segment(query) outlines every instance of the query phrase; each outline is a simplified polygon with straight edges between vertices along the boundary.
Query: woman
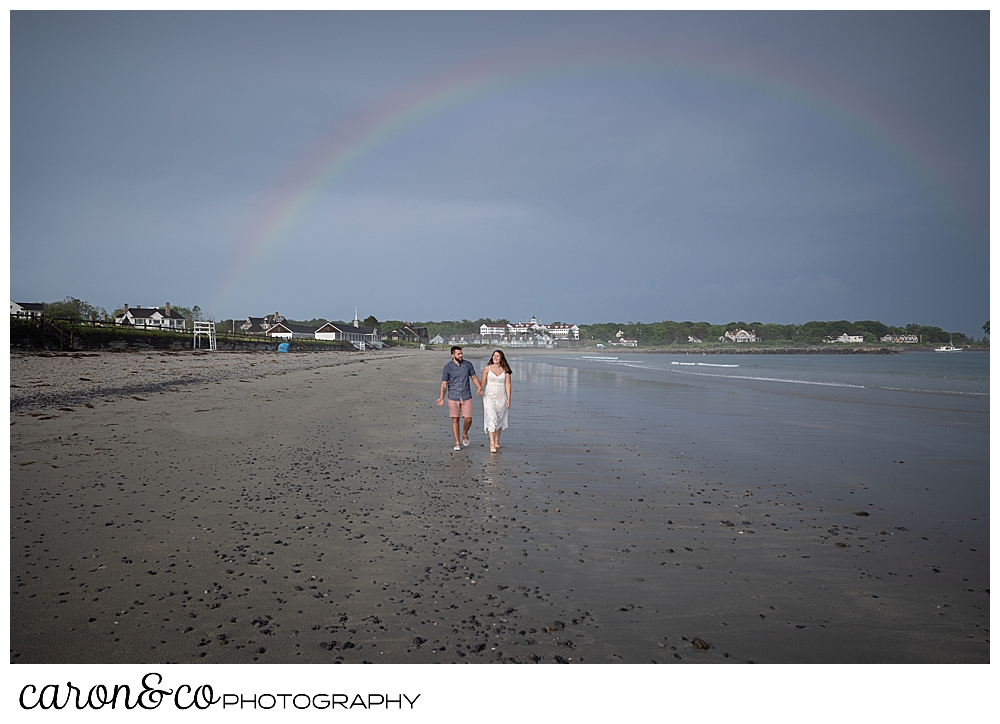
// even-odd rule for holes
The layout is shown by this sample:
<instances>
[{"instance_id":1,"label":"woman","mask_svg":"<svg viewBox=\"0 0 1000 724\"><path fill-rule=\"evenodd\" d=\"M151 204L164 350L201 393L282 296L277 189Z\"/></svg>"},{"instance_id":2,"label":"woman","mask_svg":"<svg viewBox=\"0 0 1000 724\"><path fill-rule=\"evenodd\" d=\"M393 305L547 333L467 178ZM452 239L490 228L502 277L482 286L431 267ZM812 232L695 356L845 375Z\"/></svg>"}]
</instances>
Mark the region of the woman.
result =
<instances>
[{"instance_id":1,"label":"woman","mask_svg":"<svg viewBox=\"0 0 1000 724\"><path fill-rule=\"evenodd\" d=\"M496 453L499 448L499 441L502 430L508 426L508 411L511 399L511 369L502 351L496 350L492 355L490 364L485 368L483 380L484 384L478 393L483 396L484 406L484 425L490 439L490 453Z\"/></svg>"}]
</instances>

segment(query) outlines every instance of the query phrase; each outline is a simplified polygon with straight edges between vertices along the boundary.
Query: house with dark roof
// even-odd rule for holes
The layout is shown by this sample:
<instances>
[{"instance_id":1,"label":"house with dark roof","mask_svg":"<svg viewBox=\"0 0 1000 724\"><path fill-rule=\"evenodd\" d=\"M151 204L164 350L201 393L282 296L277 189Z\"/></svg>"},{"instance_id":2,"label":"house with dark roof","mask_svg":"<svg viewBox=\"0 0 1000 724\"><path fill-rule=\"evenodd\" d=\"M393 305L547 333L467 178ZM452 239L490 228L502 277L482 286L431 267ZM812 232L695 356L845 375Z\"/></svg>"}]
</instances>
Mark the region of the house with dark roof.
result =
<instances>
[{"instance_id":1,"label":"house with dark roof","mask_svg":"<svg viewBox=\"0 0 1000 724\"><path fill-rule=\"evenodd\" d=\"M247 317L245 322L240 325L239 329L246 334L264 335L272 325L265 322L266 317Z\"/></svg>"},{"instance_id":2,"label":"house with dark roof","mask_svg":"<svg viewBox=\"0 0 1000 724\"><path fill-rule=\"evenodd\" d=\"M315 339L316 328L303 325L284 321L270 326L266 331L266 336L287 339L302 338Z\"/></svg>"},{"instance_id":3,"label":"house with dark roof","mask_svg":"<svg viewBox=\"0 0 1000 724\"><path fill-rule=\"evenodd\" d=\"M429 335L426 327L417 327L407 324L402 327L403 328L390 330L387 334L384 335L383 339L394 341L401 341L423 343L429 343Z\"/></svg>"},{"instance_id":4,"label":"house with dark roof","mask_svg":"<svg viewBox=\"0 0 1000 724\"><path fill-rule=\"evenodd\" d=\"M276 312L262 317L256 317L248 316L244 322L239 327L240 331L246 334L259 335L266 335L269 329L275 325L284 322L285 318Z\"/></svg>"},{"instance_id":5,"label":"house with dark roof","mask_svg":"<svg viewBox=\"0 0 1000 724\"><path fill-rule=\"evenodd\" d=\"M31 303L19 302L10 301L10 314L15 317L22 318L39 318L43 316L44 308L43 303Z\"/></svg>"},{"instance_id":6,"label":"house with dark roof","mask_svg":"<svg viewBox=\"0 0 1000 724\"><path fill-rule=\"evenodd\" d=\"M185 331L186 319L175 310L172 310L168 301L163 308L154 308L138 306L131 308L125 303L123 313L115 318L115 324L121 326L127 325L147 329L159 329L163 331Z\"/></svg>"},{"instance_id":7,"label":"house with dark roof","mask_svg":"<svg viewBox=\"0 0 1000 724\"><path fill-rule=\"evenodd\" d=\"M351 342L356 347L363 350L367 346L374 346L379 349L382 345L382 338L376 327L367 327L350 323L336 321L327 323L315 331L315 338L322 340L343 340Z\"/></svg>"}]
</instances>

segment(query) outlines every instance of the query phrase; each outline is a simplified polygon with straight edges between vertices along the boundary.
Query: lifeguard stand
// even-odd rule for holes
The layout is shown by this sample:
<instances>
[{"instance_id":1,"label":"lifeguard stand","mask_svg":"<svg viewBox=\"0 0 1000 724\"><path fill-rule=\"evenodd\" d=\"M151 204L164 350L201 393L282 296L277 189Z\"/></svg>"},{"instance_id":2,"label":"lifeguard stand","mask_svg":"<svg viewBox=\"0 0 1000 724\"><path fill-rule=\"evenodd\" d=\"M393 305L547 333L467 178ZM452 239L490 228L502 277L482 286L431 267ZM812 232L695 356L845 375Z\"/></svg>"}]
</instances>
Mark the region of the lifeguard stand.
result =
<instances>
[{"instance_id":1,"label":"lifeguard stand","mask_svg":"<svg viewBox=\"0 0 1000 724\"><path fill-rule=\"evenodd\" d=\"M207 338L208 345L208 349L212 351L217 351L215 330L215 326L213 322L209 321L194 321L194 331L193 348L197 349L200 348L200 337L203 336Z\"/></svg>"}]
</instances>

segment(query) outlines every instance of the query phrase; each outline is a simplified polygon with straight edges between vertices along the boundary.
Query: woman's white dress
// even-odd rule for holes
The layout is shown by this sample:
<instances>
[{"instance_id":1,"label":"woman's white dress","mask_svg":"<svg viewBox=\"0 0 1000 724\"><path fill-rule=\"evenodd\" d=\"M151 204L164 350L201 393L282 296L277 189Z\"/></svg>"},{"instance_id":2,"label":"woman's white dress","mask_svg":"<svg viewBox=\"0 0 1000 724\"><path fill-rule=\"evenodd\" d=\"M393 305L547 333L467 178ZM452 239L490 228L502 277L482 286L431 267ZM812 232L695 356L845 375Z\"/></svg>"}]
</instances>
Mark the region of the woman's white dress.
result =
<instances>
[{"instance_id":1,"label":"woman's white dress","mask_svg":"<svg viewBox=\"0 0 1000 724\"><path fill-rule=\"evenodd\" d=\"M508 409L506 405L507 399L505 382L506 374L496 375L488 368L486 376L486 384L483 396L484 412L484 427L487 432L508 428Z\"/></svg>"}]
</instances>

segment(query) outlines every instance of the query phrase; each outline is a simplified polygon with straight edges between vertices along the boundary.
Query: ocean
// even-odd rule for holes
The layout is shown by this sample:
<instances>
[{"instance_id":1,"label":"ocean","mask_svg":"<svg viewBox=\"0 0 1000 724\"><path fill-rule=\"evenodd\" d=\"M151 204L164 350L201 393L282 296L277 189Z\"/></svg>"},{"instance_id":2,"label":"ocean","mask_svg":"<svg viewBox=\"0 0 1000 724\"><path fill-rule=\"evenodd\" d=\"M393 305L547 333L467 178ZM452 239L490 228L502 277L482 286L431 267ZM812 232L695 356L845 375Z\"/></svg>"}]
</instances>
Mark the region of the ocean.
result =
<instances>
[{"instance_id":1,"label":"ocean","mask_svg":"<svg viewBox=\"0 0 1000 724\"><path fill-rule=\"evenodd\" d=\"M661 355L657 354L613 355L584 354L562 357L559 363L588 369L643 370L658 374L666 372L728 380L748 380L758 382L882 390L909 393L925 393L989 398L989 353L940 353L919 351L895 355L712 355Z\"/></svg>"},{"instance_id":2,"label":"ocean","mask_svg":"<svg viewBox=\"0 0 1000 724\"><path fill-rule=\"evenodd\" d=\"M779 474L789 479L806 474L836 492L844 481L871 479L881 496L905 495L917 479L940 488L941 496L921 496L912 503L924 516L945 508L957 515L966 509L988 511L989 431L989 353L914 352L897 355L750 355L576 354L514 357L522 374L514 376L514 395L523 394L524 423L543 441L566 420L587 420L579 434L595 433L627 441L679 446L690 457L693 448L712 469L759 484L763 464L775 474L762 477L767 483ZM561 443L571 443L573 435L562 434Z\"/></svg>"},{"instance_id":3,"label":"ocean","mask_svg":"<svg viewBox=\"0 0 1000 724\"><path fill-rule=\"evenodd\" d=\"M524 554L543 560L546 583L561 582L570 597L603 601L612 589L624 612L633 600L644 600L652 620L708 631L720 624L697 616L743 618L740 633L724 625L725 638L760 661L988 661L989 519L989 353L910 352L895 355L689 355L556 352L510 354L513 372L510 428L503 433L501 455L489 457L486 479L537 502L519 517L530 530L544 530L549 547L525 537ZM754 623L745 615L765 597L784 614L788 632L756 626L772 613L762 606ZM642 650L642 630L625 628L614 635ZM585 574L572 556L556 555L573 539L589 573ZM683 556L704 555L686 574ZM485 360L468 354L479 370Z\"/></svg>"}]
</instances>

